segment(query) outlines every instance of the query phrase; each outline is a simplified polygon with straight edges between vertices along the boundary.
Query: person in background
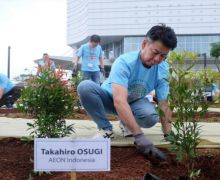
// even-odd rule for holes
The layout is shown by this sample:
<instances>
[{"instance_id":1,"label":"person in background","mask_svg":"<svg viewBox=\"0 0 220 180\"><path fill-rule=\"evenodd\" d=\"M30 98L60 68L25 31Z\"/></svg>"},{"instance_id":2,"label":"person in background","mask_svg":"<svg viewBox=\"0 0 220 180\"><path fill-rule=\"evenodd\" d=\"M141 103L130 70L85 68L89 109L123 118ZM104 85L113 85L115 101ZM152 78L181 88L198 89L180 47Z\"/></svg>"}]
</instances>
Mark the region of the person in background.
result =
<instances>
[{"instance_id":1,"label":"person in background","mask_svg":"<svg viewBox=\"0 0 220 180\"><path fill-rule=\"evenodd\" d=\"M1 108L4 104L7 108L12 108L14 103L15 103L20 96L21 92L21 88L14 85L8 78L8 77L3 74L0 73L0 106Z\"/></svg>"},{"instance_id":2,"label":"person in background","mask_svg":"<svg viewBox=\"0 0 220 180\"><path fill-rule=\"evenodd\" d=\"M83 80L91 80L96 83L99 84L100 84L100 71L104 74L105 74L103 61L102 56L102 49L100 45L99 44L101 39L100 36L96 35L92 35L89 42L85 44L81 45L77 52L77 58L75 62L73 62L73 75L76 74L79 69L78 63L81 57L82 61L81 68L81 70L83 74Z\"/></svg>"},{"instance_id":3,"label":"person in background","mask_svg":"<svg viewBox=\"0 0 220 180\"><path fill-rule=\"evenodd\" d=\"M205 98L208 102L213 102L215 98L215 97L219 95L219 89L217 85L213 83L209 83L207 79L207 84L209 84L205 89L204 93L203 94Z\"/></svg>"},{"instance_id":4,"label":"person in background","mask_svg":"<svg viewBox=\"0 0 220 180\"><path fill-rule=\"evenodd\" d=\"M42 66L44 68L48 67L49 69L54 70L56 69L55 63L50 59L48 54L46 53L43 54L43 59L38 62L38 69L37 74L39 74L39 70Z\"/></svg>"}]
</instances>

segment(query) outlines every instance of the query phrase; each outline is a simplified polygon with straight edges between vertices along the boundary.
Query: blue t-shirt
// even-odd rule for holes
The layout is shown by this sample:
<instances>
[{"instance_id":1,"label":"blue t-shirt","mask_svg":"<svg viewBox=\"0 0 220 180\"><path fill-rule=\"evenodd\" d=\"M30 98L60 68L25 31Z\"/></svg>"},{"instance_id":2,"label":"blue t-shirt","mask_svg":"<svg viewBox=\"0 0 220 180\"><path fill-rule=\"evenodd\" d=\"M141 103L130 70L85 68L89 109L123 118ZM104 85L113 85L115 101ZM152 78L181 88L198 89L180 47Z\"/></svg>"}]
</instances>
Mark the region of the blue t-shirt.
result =
<instances>
[{"instance_id":1,"label":"blue t-shirt","mask_svg":"<svg viewBox=\"0 0 220 180\"><path fill-rule=\"evenodd\" d=\"M40 60L38 63L38 65L43 66L41 67L45 67L47 65L44 60ZM51 69L54 69L52 70L56 69L55 63L51 60L50 59L51 63Z\"/></svg>"},{"instance_id":2,"label":"blue t-shirt","mask_svg":"<svg viewBox=\"0 0 220 180\"><path fill-rule=\"evenodd\" d=\"M8 78L8 77L3 74L0 73L0 88L4 90L4 93L2 94L4 94L8 93L11 89L15 87L15 86Z\"/></svg>"},{"instance_id":3,"label":"blue t-shirt","mask_svg":"<svg viewBox=\"0 0 220 180\"><path fill-rule=\"evenodd\" d=\"M140 56L140 51L135 51L137 52L132 52L122 55L116 59L112 66L110 74L108 79L102 84L102 88L106 89L112 96L112 87L111 83L115 83L125 87L128 89L128 101L129 103L138 99L143 98L149 93L153 90L155 90L157 97L159 101L166 100L169 92L169 83L165 79L169 79L169 69L168 62L164 61L157 65L153 65L152 67L148 69L144 67L141 61Z\"/></svg>"},{"instance_id":4,"label":"blue t-shirt","mask_svg":"<svg viewBox=\"0 0 220 180\"><path fill-rule=\"evenodd\" d=\"M94 48L90 47L89 43L85 43L87 44L83 44L77 51L77 56L82 58L82 63L81 70L84 71L92 71L90 72L100 71L99 66L99 60L102 56L102 49L100 45L98 45Z\"/></svg>"}]
</instances>

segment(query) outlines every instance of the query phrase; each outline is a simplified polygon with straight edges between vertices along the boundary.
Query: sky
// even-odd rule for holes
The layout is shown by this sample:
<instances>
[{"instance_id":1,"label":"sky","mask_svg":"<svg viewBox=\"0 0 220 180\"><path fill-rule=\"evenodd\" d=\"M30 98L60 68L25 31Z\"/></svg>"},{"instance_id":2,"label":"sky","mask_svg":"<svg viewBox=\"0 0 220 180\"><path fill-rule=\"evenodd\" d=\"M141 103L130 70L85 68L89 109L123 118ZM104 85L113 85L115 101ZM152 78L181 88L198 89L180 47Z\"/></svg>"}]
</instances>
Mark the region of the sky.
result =
<instances>
[{"instance_id":1,"label":"sky","mask_svg":"<svg viewBox=\"0 0 220 180\"><path fill-rule=\"evenodd\" d=\"M70 47L66 45L66 10L67 4L66 0L0 0L0 73L7 74L7 52L8 46L11 46L11 74L10 72L11 79L19 75L19 74L26 73L33 70L36 66L33 61L37 59L41 58L43 53L47 53L53 56L69 56L73 53Z\"/></svg>"}]
</instances>

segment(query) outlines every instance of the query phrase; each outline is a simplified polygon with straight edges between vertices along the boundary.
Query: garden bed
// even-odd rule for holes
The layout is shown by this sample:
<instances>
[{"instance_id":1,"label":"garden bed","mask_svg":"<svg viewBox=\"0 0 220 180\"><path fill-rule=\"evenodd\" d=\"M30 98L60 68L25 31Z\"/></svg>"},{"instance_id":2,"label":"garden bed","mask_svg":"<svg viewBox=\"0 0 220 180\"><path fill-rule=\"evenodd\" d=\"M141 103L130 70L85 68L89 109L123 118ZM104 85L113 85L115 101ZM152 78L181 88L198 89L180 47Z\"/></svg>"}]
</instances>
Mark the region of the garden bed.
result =
<instances>
[{"instance_id":1,"label":"garden bed","mask_svg":"<svg viewBox=\"0 0 220 180\"><path fill-rule=\"evenodd\" d=\"M186 169L183 164L177 162L173 153L169 153L167 150L163 150L168 157L168 161L164 162L159 161L151 158L144 157L137 153L136 149L131 147L126 147L120 148L112 147L111 152L111 172L77 173L77 180L110 180L129 179L140 180L144 175L144 174L149 172L157 175L160 179L165 180L171 180L178 179L179 175L184 175ZM33 169L33 162L30 160L33 159L33 144L25 144L18 139L14 138L8 138L0 140L0 179L3 180L14 180L12 179L21 180L28 179L30 174ZM198 154L202 155L196 159L196 167L201 169L201 174L199 178L201 180L218 180L220 176L220 149L200 149ZM70 180L70 173L54 173L51 175L43 175L39 177L34 176L34 179L38 179L42 180L46 179L61 180Z\"/></svg>"},{"instance_id":2,"label":"garden bed","mask_svg":"<svg viewBox=\"0 0 220 180\"><path fill-rule=\"evenodd\" d=\"M0 108L0 117L18 118L32 119L34 117L30 115L28 115L26 114L21 112L17 109L8 109ZM86 120L91 119L87 114L85 110L81 109L77 111L73 114L74 115L68 117L67 119L73 119ZM117 120L117 116L112 115L108 115L108 119L112 121Z\"/></svg>"},{"instance_id":3,"label":"garden bed","mask_svg":"<svg viewBox=\"0 0 220 180\"><path fill-rule=\"evenodd\" d=\"M210 104L209 107L216 108L220 108L220 103L213 103L215 104Z\"/></svg>"},{"instance_id":4,"label":"garden bed","mask_svg":"<svg viewBox=\"0 0 220 180\"><path fill-rule=\"evenodd\" d=\"M21 112L17 109L4 109L0 108L0 117L18 118L24 118L29 119L34 118L26 114ZM207 112L205 116L200 122L220 122L220 112ZM85 120L91 119L84 110L80 110L76 112L75 113L75 114L69 117L68 118L68 119L72 119ZM118 120L117 116L113 115L108 115L108 119L111 121L113 121ZM174 119L175 115L173 112L173 117Z\"/></svg>"}]
</instances>

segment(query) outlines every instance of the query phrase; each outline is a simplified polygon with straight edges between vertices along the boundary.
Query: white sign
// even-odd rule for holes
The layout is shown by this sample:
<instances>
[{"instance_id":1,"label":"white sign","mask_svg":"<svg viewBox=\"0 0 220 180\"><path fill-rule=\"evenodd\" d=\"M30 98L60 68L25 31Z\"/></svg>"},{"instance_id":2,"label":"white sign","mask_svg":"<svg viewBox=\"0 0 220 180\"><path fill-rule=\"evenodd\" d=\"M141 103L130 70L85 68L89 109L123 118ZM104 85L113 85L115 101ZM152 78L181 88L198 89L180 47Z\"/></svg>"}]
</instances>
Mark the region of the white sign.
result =
<instances>
[{"instance_id":1,"label":"white sign","mask_svg":"<svg viewBox=\"0 0 220 180\"><path fill-rule=\"evenodd\" d=\"M34 171L77 171L81 172L88 171L110 171L110 140L102 138L100 139L79 139L61 138L63 139L57 138L35 138L34 145Z\"/></svg>"}]
</instances>

